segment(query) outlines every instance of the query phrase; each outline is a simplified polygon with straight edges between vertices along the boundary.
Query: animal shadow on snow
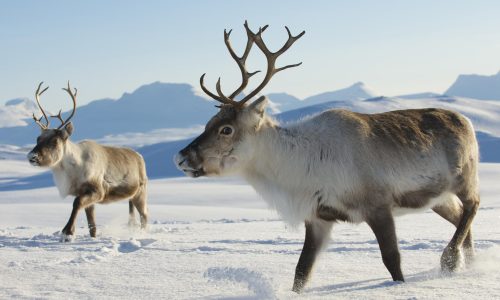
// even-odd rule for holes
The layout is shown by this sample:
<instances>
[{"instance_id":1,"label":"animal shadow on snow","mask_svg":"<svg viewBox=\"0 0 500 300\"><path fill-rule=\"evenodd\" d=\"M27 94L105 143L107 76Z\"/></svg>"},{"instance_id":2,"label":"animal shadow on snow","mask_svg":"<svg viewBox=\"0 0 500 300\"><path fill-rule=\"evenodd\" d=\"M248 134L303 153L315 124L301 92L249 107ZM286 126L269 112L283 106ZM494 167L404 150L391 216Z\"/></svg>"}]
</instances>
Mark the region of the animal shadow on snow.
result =
<instances>
[{"instance_id":1,"label":"animal shadow on snow","mask_svg":"<svg viewBox=\"0 0 500 300\"><path fill-rule=\"evenodd\" d=\"M43 173L31 176L25 177L15 177L3 178L4 182L0 183L0 191L8 191L27 190L40 188L44 188L54 186L54 183L51 172L43 172Z\"/></svg>"},{"instance_id":2,"label":"animal shadow on snow","mask_svg":"<svg viewBox=\"0 0 500 300\"><path fill-rule=\"evenodd\" d=\"M388 278L376 278L358 281L349 282L330 285L314 288L306 289L306 293L320 294L331 295L331 293L340 292L349 292L371 290L383 288L388 288L401 285L428 281L449 276L449 274L444 273L443 274L439 268L435 268L411 275L406 276L405 282L395 282Z\"/></svg>"}]
</instances>

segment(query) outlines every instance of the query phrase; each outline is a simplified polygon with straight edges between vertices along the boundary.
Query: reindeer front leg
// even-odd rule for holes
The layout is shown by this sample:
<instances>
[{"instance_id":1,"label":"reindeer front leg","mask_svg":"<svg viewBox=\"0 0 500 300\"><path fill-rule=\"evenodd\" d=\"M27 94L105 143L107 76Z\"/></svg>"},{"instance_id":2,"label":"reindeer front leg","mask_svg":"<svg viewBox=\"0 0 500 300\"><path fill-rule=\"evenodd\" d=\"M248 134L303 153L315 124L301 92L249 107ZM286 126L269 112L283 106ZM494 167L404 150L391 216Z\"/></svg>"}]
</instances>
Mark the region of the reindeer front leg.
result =
<instances>
[{"instance_id":1,"label":"reindeer front leg","mask_svg":"<svg viewBox=\"0 0 500 300\"><path fill-rule=\"evenodd\" d=\"M95 185L87 184L82 187L84 194L76 197L73 203L73 208L68 222L62 231L61 241L66 242L71 241L73 237L75 229L75 224L76 218L80 209L85 208L89 208L89 210L86 209L87 216L89 223L89 230L92 237L91 220L93 221L93 210L91 207L94 203L99 202L102 198L102 193ZM93 222L94 228L94 237L95 235L95 221ZM89 213L91 213L92 218L89 220Z\"/></svg>"},{"instance_id":2,"label":"reindeer front leg","mask_svg":"<svg viewBox=\"0 0 500 300\"><path fill-rule=\"evenodd\" d=\"M329 238L329 236L333 223L317 219L310 221L306 221L305 225L306 231L304 244L296 269L294 282L292 290L297 293L301 292L307 282L318 253L322 250Z\"/></svg>"},{"instance_id":3,"label":"reindeer front leg","mask_svg":"<svg viewBox=\"0 0 500 300\"><path fill-rule=\"evenodd\" d=\"M404 277L401 268L400 256L394 221L391 209L387 207L388 208L380 208L377 210L373 211L366 221L374 233L378 242L383 262L390 273L394 281L399 281L404 282Z\"/></svg>"}]
</instances>

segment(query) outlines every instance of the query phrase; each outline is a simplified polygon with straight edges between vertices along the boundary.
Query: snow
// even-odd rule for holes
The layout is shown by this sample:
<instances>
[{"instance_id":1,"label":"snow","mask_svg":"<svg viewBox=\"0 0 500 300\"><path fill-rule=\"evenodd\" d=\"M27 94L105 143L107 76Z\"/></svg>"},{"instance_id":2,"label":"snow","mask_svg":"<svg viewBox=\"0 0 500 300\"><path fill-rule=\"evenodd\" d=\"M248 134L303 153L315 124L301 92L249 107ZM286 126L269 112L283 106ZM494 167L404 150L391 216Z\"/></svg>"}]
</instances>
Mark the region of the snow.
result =
<instances>
[{"instance_id":1,"label":"snow","mask_svg":"<svg viewBox=\"0 0 500 300\"><path fill-rule=\"evenodd\" d=\"M492 299L500 296L500 204L498 179L500 175L500 164L481 164L480 172L482 205L473 224L476 252L474 264L454 274L442 274L439 269L439 259L443 249L453 234L454 228L432 211L396 218L403 270L407 281L403 284L393 283L381 260L378 246L368 226L339 223L334 226L331 242L318 260L310 281L302 295L291 293L294 271L302 247L304 230L287 227L265 204L249 186L237 179L201 179L179 178L151 180L149 184L150 225L147 231L127 227L128 205L125 201L96 207L98 238L89 238L84 213L79 214L75 240L70 243L59 243L59 232L69 217L72 198L60 200L54 187L0 191L0 298L86 299L105 298L216 299L431 299ZM0 164L0 182L35 175L40 171L20 161L2 160Z\"/></svg>"},{"instance_id":2,"label":"snow","mask_svg":"<svg viewBox=\"0 0 500 300\"><path fill-rule=\"evenodd\" d=\"M194 137L203 132L205 126L199 125L195 126L182 128L169 128L157 129L146 132L132 132L120 134L108 135L94 141L102 144L131 147L136 148L158 143L181 140Z\"/></svg>"}]
</instances>

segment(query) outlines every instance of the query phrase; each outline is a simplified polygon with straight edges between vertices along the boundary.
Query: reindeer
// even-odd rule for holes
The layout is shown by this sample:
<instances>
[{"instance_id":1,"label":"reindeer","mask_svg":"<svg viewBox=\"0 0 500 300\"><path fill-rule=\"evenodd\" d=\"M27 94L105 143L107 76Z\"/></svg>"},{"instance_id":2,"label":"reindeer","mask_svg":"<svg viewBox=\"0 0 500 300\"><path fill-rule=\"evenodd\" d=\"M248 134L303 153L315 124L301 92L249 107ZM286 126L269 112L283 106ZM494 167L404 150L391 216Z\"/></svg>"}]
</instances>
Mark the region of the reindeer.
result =
<instances>
[{"instance_id":1,"label":"reindeer","mask_svg":"<svg viewBox=\"0 0 500 300\"><path fill-rule=\"evenodd\" d=\"M266 26L254 33L244 22L248 40L242 56L237 56L229 43L230 32L224 31L224 42L241 71L242 83L229 97L223 93L219 79L216 84L217 96L204 86L204 74L200 79L201 88L207 95L221 103L219 111L207 124L203 132L173 158L178 168L190 177L240 175L290 224L305 223L305 241L295 272L293 291L301 292L308 279L317 256L328 240L333 224L337 222L367 223L374 233L379 245L383 262L394 280L403 282L404 278L400 265L400 256L393 217L409 212L430 209L457 227L456 231L440 258L443 271L454 271L461 265L463 252L468 263L474 254L471 225L479 205L478 182L478 146L470 120L455 112L433 108L393 111L376 114L363 114L341 109L328 110L295 123L281 125L266 114L267 98L263 96L251 103L248 102L261 91L275 74L283 70L300 65L300 63L276 68L276 60L298 40L305 32L293 37L287 26L288 40L277 52L271 52L261 38ZM234 100L244 89L253 73L247 72L245 63L253 43L261 50L267 61L267 71L262 82L240 101Z\"/></svg>"},{"instance_id":2,"label":"reindeer","mask_svg":"<svg viewBox=\"0 0 500 300\"><path fill-rule=\"evenodd\" d=\"M35 123L41 127L41 134L37 139L37 144L27 155L29 161L33 166L46 167L50 168L60 195L63 199L69 195L75 196L73 207L69 220L62 230L61 241L65 242L73 239L77 214L81 209L85 209L89 230L91 237L96 237L96 226L94 212L94 203L105 204L130 197L129 204L129 225L135 225L134 207L139 211L141 227L146 229L147 223L147 179L145 163L141 155L131 149L112 147L100 145L92 141L83 141L76 144L68 140L73 131L73 125L70 121L76 110L77 89L72 90L68 81L67 88L63 88L71 97L73 104L73 109L70 115L63 121L60 110L58 115L49 117L57 118L62 123L56 128L49 128L50 121L40 103L40 97L48 88L41 90L43 82L41 82L36 90L35 99L42 113L40 118L33 117Z\"/></svg>"}]
</instances>

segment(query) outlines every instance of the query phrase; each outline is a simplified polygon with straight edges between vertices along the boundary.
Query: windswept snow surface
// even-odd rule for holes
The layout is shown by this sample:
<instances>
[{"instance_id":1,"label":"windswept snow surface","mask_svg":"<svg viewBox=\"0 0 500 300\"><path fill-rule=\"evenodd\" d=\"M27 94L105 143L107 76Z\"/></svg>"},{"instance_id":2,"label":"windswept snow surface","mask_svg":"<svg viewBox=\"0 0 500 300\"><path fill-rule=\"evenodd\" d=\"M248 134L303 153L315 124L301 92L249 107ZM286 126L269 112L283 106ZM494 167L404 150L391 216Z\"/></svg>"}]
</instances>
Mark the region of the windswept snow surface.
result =
<instances>
[{"instance_id":1,"label":"windswept snow surface","mask_svg":"<svg viewBox=\"0 0 500 300\"><path fill-rule=\"evenodd\" d=\"M477 254L474 264L451 275L442 274L439 269L439 257L455 229L432 211L398 218L396 222L406 284L393 284L381 260L377 242L367 226L340 223L334 226L331 242L318 260L310 281L302 296L291 292L294 270L302 248L304 229L287 227L265 204L249 186L236 179L198 179L180 178L152 180L149 184L150 225L147 232L127 227L128 206L125 201L96 207L98 238L88 237L84 213L79 214L75 240L70 243L59 243L59 232L69 217L72 198L60 199L55 187L0 192L0 299L109 299L393 299L492 299L500 297L500 207L499 164L481 164L480 171L482 203L473 226ZM0 181L5 182L15 177L36 175L37 170L20 161L2 160L0 164Z\"/></svg>"}]
</instances>

